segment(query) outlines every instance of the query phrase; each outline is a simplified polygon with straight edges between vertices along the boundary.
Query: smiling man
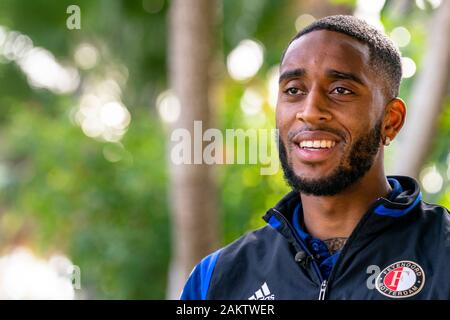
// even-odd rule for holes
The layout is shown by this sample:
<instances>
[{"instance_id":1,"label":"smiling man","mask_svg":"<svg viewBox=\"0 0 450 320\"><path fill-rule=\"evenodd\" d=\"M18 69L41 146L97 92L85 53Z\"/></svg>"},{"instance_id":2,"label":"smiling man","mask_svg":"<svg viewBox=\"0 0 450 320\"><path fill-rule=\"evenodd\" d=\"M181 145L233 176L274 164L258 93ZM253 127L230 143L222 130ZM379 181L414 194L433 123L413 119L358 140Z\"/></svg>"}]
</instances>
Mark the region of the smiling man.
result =
<instances>
[{"instance_id":1,"label":"smiling man","mask_svg":"<svg viewBox=\"0 0 450 320\"><path fill-rule=\"evenodd\" d=\"M286 180L293 190L263 216L269 225L250 233L203 259L194 269L182 293L183 299L450 299L450 276L446 268L450 262L450 216L445 208L423 202L418 184L413 178L397 176L386 177L384 171L384 149L396 136L404 123L406 112L405 103L398 97L401 74L400 53L387 37L361 20L351 16L330 16L315 22L298 33L289 44L283 55L280 69L279 92L276 116L279 138L280 159Z\"/></svg>"}]
</instances>

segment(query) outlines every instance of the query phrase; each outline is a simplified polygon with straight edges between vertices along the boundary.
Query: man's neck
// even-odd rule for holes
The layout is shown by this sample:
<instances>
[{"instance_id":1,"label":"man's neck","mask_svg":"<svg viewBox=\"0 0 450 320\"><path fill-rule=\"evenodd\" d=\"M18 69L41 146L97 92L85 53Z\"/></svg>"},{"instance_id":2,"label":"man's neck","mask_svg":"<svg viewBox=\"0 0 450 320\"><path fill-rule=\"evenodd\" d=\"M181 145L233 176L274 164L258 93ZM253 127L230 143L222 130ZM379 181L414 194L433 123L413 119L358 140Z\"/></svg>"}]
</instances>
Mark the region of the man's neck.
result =
<instances>
[{"instance_id":1,"label":"man's neck","mask_svg":"<svg viewBox=\"0 0 450 320\"><path fill-rule=\"evenodd\" d=\"M315 237L323 240L335 238L348 238L364 214L375 200L380 197L385 197L390 191L390 186L383 172L369 172L365 176L341 193L333 196L314 196L300 194L301 198L304 218L304 224L309 234Z\"/></svg>"}]
</instances>

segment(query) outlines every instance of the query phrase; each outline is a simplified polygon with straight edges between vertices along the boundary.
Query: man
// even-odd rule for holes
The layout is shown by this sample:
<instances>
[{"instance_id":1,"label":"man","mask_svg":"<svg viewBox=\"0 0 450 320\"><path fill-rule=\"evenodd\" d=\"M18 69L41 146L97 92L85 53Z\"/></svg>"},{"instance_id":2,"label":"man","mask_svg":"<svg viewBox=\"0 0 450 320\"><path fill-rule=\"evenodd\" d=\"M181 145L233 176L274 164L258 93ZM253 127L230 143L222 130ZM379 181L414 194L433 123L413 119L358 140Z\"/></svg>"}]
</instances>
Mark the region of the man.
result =
<instances>
[{"instance_id":1,"label":"man","mask_svg":"<svg viewBox=\"0 0 450 320\"><path fill-rule=\"evenodd\" d=\"M286 179L293 190L263 217L269 225L250 233L203 259L193 271L182 293L181 299L448 299L450 295L450 215L444 207L423 203L418 184L413 178L399 176L385 177L383 165L384 148L396 137L404 122L406 111L404 102L398 97L401 74L400 53L387 37L361 20L351 16L330 16L313 23L297 34L288 46L283 56L280 69L279 92L276 115L279 132L280 158Z\"/></svg>"}]
</instances>

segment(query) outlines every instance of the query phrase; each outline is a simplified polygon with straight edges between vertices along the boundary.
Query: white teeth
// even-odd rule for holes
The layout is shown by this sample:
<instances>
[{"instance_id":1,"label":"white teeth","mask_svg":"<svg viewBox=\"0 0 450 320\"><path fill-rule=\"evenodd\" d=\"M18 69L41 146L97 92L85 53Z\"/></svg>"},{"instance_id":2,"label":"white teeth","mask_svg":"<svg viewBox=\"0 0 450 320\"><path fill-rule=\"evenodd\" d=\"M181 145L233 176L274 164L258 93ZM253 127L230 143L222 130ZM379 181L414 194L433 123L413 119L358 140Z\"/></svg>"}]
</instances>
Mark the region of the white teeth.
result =
<instances>
[{"instance_id":1,"label":"white teeth","mask_svg":"<svg viewBox=\"0 0 450 320\"><path fill-rule=\"evenodd\" d=\"M334 147L336 143L335 141L327 140L305 140L300 143L300 147L305 148L330 148Z\"/></svg>"}]
</instances>

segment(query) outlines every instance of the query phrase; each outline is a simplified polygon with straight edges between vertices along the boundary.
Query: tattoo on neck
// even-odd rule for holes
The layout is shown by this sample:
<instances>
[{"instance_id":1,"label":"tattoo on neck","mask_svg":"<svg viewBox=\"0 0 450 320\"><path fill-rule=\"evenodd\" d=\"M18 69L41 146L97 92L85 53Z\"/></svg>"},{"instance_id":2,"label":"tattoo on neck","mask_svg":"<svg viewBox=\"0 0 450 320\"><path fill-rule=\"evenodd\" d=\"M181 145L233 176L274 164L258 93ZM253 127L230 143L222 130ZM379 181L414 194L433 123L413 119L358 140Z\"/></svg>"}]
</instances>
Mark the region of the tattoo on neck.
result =
<instances>
[{"instance_id":1,"label":"tattoo on neck","mask_svg":"<svg viewBox=\"0 0 450 320\"><path fill-rule=\"evenodd\" d=\"M331 255L343 248L348 238L344 237L338 237L336 238L332 238L324 240L323 240L327 247Z\"/></svg>"}]
</instances>

